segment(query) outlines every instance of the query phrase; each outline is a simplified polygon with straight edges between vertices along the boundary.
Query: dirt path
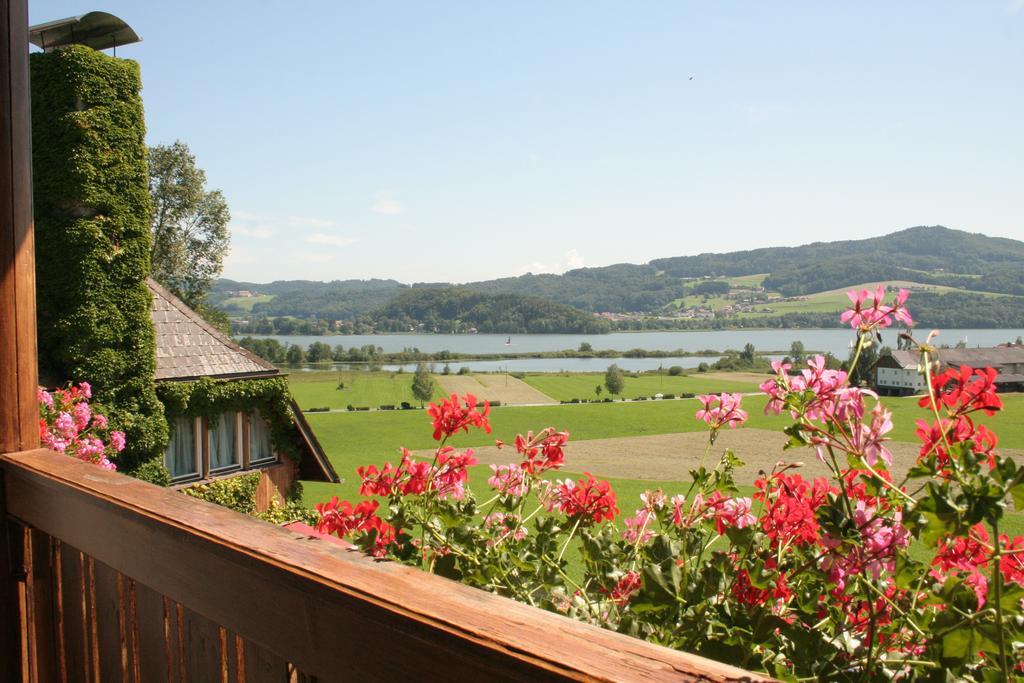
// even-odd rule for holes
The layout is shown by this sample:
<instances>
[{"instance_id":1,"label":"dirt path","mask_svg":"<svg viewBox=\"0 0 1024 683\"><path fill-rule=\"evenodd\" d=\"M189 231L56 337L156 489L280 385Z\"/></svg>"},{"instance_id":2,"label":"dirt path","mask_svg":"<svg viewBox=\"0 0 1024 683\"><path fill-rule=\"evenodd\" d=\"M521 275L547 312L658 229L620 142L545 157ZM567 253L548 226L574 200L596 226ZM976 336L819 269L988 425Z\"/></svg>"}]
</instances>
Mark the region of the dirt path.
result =
<instances>
[{"instance_id":1,"label":"dirt path","mask_svg":"<svg viewBox=\"0 0 1024 683\"><path fill-rule=\"evenodd\" d=\"M565 471L578 472L588 471L601 477L674 481L689 481L689 471L698 465L707 444L707 435L703 432L601 439L571 442L566 450ZM745 428L721 433L705 464L710 468L728 447L746 464L736 472L737 484L752 485L760 470L770 471L779 460L805 463L799 471L804 478L828 476L828 470L817 458L813 449L807 448L782 451L787 437L779 431ZM889 442L894 457L892 470L897 479L901 479L917 457L919 446L910 443ZM516 453L508 448L501 450L490 446L473 449L482 464L500 464L516 461ZM1024 458L1024 450L1002 449L1005 454ZM424 457L433 452L420 452Z\"/></svg>"},{"instance_id":2,"label":"dirt path","mask_svg":"<svg viewBox=\"0 0 1024 683\"><path fill-rule=\"evenodd\" d=\"M476 375L436 375L437 380L444 391L449 394L453 393L460 396L468 392L474 394L479 400L499 401L504 405L531 404L557 404L558 402L521 380L502 374L478 374Z\"/></svg>"}]
</instances>

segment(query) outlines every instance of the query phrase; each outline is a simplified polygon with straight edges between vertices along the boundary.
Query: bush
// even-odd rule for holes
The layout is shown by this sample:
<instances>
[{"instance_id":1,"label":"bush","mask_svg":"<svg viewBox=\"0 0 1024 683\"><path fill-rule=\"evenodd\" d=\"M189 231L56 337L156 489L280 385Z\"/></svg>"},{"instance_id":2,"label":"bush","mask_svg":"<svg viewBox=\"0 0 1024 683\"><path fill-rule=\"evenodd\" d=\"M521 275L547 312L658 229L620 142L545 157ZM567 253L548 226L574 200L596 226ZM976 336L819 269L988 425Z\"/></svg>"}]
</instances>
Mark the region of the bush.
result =
<instances>
[{"instance_id":1,"label":"bush","mask_svg":"<svg viewBox=\"0 0 1024 683\"><path fill-rule=\"evenodd\" d=\"M490 401L490 405L493 407L499 407L502 405L501 401Z\"/></svg>"},{"instance_id":2,"label":"bush","mask_svg":"<svg viewBox=\"0 0 1024 683\"><path fill-rule=\"evenodd\" d=\"M305 412L329 412L331 407L325 406L320 407L313 407L306 410Z\"/></svg>"},{"instance_id":3,"label":"bush","mask_svg":"<svg viewBox=\"0 0 1024 683\"><path fill-rule=\"evenodd\" d=\"M677 365L672 365L668 370L668 374L671 376L680 376L684 374L684 368Z\"/></svg>"},{"instance_id":4,"label":"bush","mask_svg":"<svg viewBox=\"0 0 1024 683\"><path fill-rule=\"evenodd\" d=\"M690 399L695 398L696 394L692 392L682 392L679 396L684 399Z\"/></svg>"},{"instance_id":5,"label":"bush","mask_svg":"<svg viewBox=\"0 0 1024 683\"><path fill-rule=\"evenodd\" d=\"M576 398L572 398L569 402L572 404L576 404L580 403L580 399Z\"/></svg>"},{"instance_id":6,"label":"bush","mask_svg":"<svg viewBox=\"0 0 1024 683\"><path fill-rule=\"evenodd\" d=\"M514 378L521 380L525 379L527 375L525 372L513 372L509 373L509 375Z\"/></svg>"},{"instance_id":7,"label":"bush","mask_svg":"<svg viewBox=\"0 0 1024 683\"><path fill-rule=\"evenodd\" d=\"M370 410L369 406L358 406L360 407L356 407L356 411L368 411Z\"/></svg>"},{"instance_id":8,"label":"bush","mask_svg":"<svg viewBox=\"0 0 1024 683\"><path fill-rule=\"evenodd\" d=\"M136 478L160 486L165 487L169 486L171 482L171 476L170 472L164 464L162 456L158 456L144 462L135 469L131 474Z\"/></svg>"},{"instance_id":9,"label":"bush","mask_svg":"<svg viewBox=\"0 0 1024 683\"><path fill-rule=\"evenodd\" d=\"M709 371L710 367L707 362L700 362L696 370L700 373L705 373Z\"/></svg>"},{"instance_id":10,"label":"bush","mask_svg":"<svg viewBox=\"0 0 1024 683\"><path fill-rule=\"evenodd\" d=\"M352 412L350 411L355 411L356 409L352 404L348 404L346 407L346 410Z\"/></svg>"},{"instance_id":11,"label":"bush","mask_svg":"<svg viewBox=\"0 0 1024 683\"><path fill-rule=\"evenodd\" d=\"M467 375L471 374L471 369L467 366L461 366L458 372L458 375Z\"/></svg>"},{"instance_id":12,"label":"bush","mask_svg":"<svg viewBox=\"0 0 1024 683\"><path fill-rule=\"evenodd\" d=\"M400 406L402 410L409 410L413 408L413 406L408 402L405 401L401 402Z\"/></svg>"},{"instance_id":13,"label":"bush","mask_svg":"<svg viewBox=\"0 0 1024 683\"><path fill-rule=\"evenodd\" d=\"M380 405L379 408L381 410L395 410L395 406L393 405Z\"/></svg>"},{"instance_id":14,"label":"bush","mask_svg":"<svg viewBox=\"0 0 1024 683\"><path fill-rule=\"evenodd\" d=\"M661 397L667 401L669 401L675 398L677 396L674 394L665 394L665 395Z\"/></svg>"},{"instance_id":15,"label":"bush","mask_svg":"<svg viewBox=\"0 0 1024 683\"><path fill-rule=\"evenodd\" d=\"M139 67L135 61L114 58L85 46L69 46L52 52L30 54L37 308L39 364L44 381L50 385L86 381L96 387L96 400L107 408L111 428L125 432L127 445L119 460L120 471L128 472L162 454L168 438L167 422L155 388L155 336L150 314L153 299L145 281L150 269L151 231L149 221L151 209Z\"/></svg>"}]
</instances>

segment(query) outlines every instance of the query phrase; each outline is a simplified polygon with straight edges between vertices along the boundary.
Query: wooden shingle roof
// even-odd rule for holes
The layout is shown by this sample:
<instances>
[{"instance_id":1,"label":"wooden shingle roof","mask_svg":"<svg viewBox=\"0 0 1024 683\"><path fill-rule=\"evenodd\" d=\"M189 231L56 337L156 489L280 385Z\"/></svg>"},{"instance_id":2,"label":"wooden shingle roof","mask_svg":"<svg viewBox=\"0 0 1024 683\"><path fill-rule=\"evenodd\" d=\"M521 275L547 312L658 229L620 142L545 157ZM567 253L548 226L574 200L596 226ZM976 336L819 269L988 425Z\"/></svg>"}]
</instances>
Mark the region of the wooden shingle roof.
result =
<instances>
[{"instance_id":1,"label":"wooden shingle roof","mask_svg":"<svg viewBox=\"0 0 1024 683\"><path fill-rule=\"evenodd\" d=\"M146 280L154 299L151 315L156 337L156 380L189 380L203 377L226 378L267 376L279 374L278 370L271 364L236 344L150 277Z\"/></svg>"}]
</instances>

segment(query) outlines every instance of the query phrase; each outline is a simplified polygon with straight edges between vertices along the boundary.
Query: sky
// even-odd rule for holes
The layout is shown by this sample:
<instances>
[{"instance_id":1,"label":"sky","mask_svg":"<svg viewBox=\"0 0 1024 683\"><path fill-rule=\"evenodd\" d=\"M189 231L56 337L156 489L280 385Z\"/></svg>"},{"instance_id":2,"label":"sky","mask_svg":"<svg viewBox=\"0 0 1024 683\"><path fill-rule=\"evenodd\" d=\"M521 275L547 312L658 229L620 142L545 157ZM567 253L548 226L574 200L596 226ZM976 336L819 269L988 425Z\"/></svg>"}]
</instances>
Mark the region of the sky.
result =
<instances>
[{"instance_id":1,"label":"sky","mask_svg":"<svg viewBox=\"0 0 1024 683\"><path fill-rule=\"evenodd\" d=\"M209 189L222 189L230 205L232 246L222 275L237 280L392 278L405 282L461 282L683 255L876 236L914 225L939 225L1024 240L1024 0L808 2L430 1L167 2L28 0L33 24L99 9L117 14L144 39L117 52L141 63L149 145L186 141L207 175Z\"/></svg>"}]
</instances>

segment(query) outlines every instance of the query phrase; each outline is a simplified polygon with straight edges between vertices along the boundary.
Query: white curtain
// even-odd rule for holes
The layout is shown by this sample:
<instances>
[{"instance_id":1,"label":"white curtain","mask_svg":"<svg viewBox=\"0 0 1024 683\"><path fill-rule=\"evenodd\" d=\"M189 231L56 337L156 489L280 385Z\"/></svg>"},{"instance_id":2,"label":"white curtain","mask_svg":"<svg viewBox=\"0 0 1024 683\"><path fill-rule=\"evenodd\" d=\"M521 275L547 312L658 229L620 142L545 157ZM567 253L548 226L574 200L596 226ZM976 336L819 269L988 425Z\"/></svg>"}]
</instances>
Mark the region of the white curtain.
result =
<instances>
[{"instance_id":1,"label":"white curtain","mask_svg":"<svg viewBox=\"0 0 1024 683\"><path fill-rule=\"evenodd\" d=\"M197 467L195 431L195 419L190 417L179 417L171 426L170 439L165 454L165 464L171 473L172 478L179 478L197 474Z\"/></svg>"},{"instance_id":2,"label":"white curtain","mask_svg":"<svg viewBox=\"0 0 1024 683\"><path fill-rule=\"evenodd\" d=\"M259 411L254 411L250 418L250 462L255 462L274 459L274 454L271 445L269 426Z\"/></svg>"},{"instance_id":3,"label":"white curtain","mask_svg":"<svg viewBox=\"0 0 1024 683\"><path fill-rule=\"evenodd\" d=\"M235 413L226 413L219 416L213 424L210 435L210 469L215 470L230 467L239 464L238 455L238 441L237 418Z\"/></svg>"}]
</instances>

